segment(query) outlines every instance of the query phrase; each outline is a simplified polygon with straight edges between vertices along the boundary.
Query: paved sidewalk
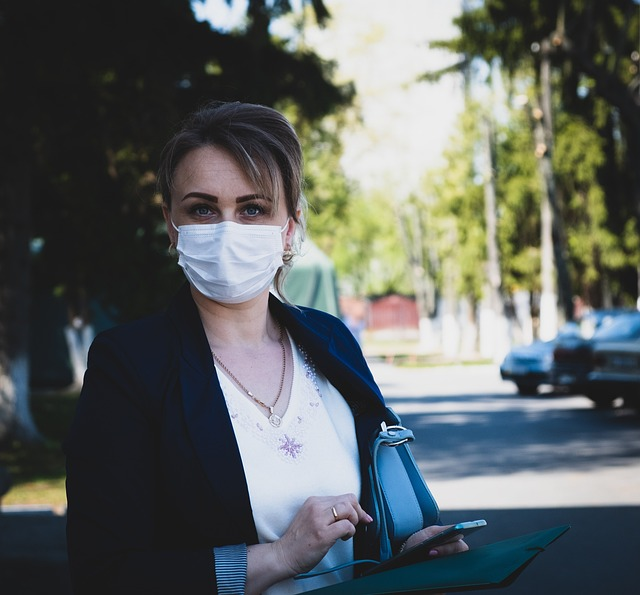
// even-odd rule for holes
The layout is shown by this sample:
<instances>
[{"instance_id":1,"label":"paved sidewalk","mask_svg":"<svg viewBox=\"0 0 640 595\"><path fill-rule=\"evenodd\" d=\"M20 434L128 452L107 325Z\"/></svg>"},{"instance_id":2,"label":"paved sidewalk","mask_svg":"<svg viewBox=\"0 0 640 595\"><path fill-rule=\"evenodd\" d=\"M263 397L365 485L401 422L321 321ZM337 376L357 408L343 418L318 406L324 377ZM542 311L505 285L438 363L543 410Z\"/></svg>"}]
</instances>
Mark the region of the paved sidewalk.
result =
<instances>
[{"instance_id":1,"label":"paved sidewalk","mask_svg":"<svg viewBox=\"0 0 640 595\"><path fill-rule=\"evenodd\" d=\"M640 522L640 507L622 507L513 509L505 510L467 510L443 511L443 523L453 523L464 519L487 518L488 528L468 539L472 547L567 523L573 528L525 571L526 576L505 590L473 591L479 593L513 595L564 595L576 593L583 595L630 595L638 591L635 569L639 551L635 534L624 527L637 527ZM0 594L5 595L71 595L65 548L65 517L49 511L0 512ZM603 579L607 586L606 591L602 590Z\"/></svg>"},{"instance_id":2,"label":"paved sidewalk","mask_svg":"<svg viewBox=\"0 0 640 595\"><path fill-rule=\"evenodd\" d=\"M31 509L4 507L0 510L0 594L5 595L71 595L70 579L68 575L65 530L65 516L48 509Z\"/></svg>"},{"instance_id":3,"label":"paved sidewalk","mask_svg":"<svg viewBox=\"0 0 640 595\"><path fill-rule=\"evenodd\" d=\"M640 448L637 418L619 410L607 413L613 418L602 427L596 420L575 430L575 424L591 418L592 404L580 398L521 399L508 384L496 384L497 374L492 366L401 369L378 362L372 369L399 414L407 416L421 433L426 429L419 424L421 415L429 414L429 431L437 432L421 452L419 439L413 452L422 462L437 459L440 476L429 483L439 501L444 505L443 523L485 517L489 526L469 539L471 547L558 525L569 523L573 528L532 564L515 584L507 589L481 592L509 595L633 595L638 592L636 564L640 557L640 546L634 529L640 526ZM71 595L65 544L65 515L48 509L6 507L0 511L0 595ZM468 423L466 442L450 442L444 429L478 415L490 415L486 399L463 398L470 385L477 393L499 396L497 404L503 426L513 424L515 410L521 418L540 417L543 421L536 436L543 448L533 441L529 468L505 469L505 473L443 473L446 469L463 467L465 456L475 461L475 451L461 449L467 443L482 454L487 431ZM554 412L573 411L575 419L570 426L554 420ZM571 456L585 447L590 454L586 463L575 465ZM499 423L490 427L506 441L507 447L515 448L518 440L509 441ZM425 387L438 386L437 396L424 402ZM558 459L567 461L559 467L550 464Z\"/></svg>"}]
</instances>

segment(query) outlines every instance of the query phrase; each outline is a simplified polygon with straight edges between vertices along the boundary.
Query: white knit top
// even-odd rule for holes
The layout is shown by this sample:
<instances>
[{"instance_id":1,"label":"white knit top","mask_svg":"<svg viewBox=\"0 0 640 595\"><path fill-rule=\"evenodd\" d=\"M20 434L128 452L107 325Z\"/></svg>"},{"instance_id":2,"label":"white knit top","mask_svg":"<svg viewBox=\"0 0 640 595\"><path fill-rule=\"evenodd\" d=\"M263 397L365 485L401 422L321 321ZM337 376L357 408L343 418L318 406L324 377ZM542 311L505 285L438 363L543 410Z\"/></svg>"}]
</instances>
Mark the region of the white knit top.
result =
<instances>
[{"instance_id":1,"label":"white knit top","mask_svg":"<svg viewBox=\"0 0 640 595\"><path fill-rule=\"evenodd\" d=\"M219 373L220 382L231 418L243 462L255 522L260 543L274 542L283 534L306 499L311 496L336 496L351 492L360 497L361 484L358 453L353 415L341 394L316 370L306 354L291 341L294 365L293 380L290 401L279 428L272 426L262 412L223 373ZM346 580L354 576L351 568L303 580L285 580L264 592L269 595L276 595L300 593ZM338 541L314 570L328 568L353 560L353 541Z\"/></svg>"}]
</instances>

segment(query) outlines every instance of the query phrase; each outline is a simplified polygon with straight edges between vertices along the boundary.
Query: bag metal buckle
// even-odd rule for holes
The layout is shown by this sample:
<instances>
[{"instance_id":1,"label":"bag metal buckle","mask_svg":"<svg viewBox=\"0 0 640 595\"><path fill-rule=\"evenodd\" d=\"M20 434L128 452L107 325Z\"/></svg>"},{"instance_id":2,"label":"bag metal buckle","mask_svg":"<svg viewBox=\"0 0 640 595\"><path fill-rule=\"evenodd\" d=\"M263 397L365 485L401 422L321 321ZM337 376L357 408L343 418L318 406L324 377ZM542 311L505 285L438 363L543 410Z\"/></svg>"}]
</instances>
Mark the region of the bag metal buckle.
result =
<instances>
[{"instance_id":1,"label":"bag metal buckle","mask_svg":"<svg viewBox=\"0 0 640 595\"><path fill-rule=\"evenodd\" d=\"M395 447L411 441L414 439L413 433L406 428L400 425L393 425L389 426L383 421L381 424L381 433L387 434L383 443L384 446ZM398 440L388 440L392 438L397 435L398 436Z\"/></svg>"}]
</instances>

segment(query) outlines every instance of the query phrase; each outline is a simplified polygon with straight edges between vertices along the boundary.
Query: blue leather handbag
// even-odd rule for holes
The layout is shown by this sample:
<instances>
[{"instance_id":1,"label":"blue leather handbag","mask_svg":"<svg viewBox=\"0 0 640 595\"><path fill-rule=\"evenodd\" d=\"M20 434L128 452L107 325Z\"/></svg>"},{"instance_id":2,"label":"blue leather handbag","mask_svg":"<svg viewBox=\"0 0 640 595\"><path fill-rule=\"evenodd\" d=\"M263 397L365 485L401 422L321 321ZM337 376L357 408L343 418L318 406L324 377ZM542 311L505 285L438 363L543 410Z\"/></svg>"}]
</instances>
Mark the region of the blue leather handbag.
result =
<instances>
[{"instance_id":1,"label":"blue leather handbag","mask_svg":"<svg viewBox=\"0 0 640 595\"><path fill-rule=\"evenodd\" d=\"M371 490L369 502L370 513L375 521L366 529L374 531L380 542L380 562L387 560L399 551L403 543L414 533L427 526L439 524L440 514L439 508L422 475L409 448L409 443L415 439L412 431L401 425L400 420L394 412L389 409L390 415L398 421L392 426L383 422L380 429L373 438L371 444L371 464L369 469Z\"/></svg>"},{"instance_id":2,"label":"blue leather handbag","mask_svg":"<svg viewBox=\"0 0 640 595\"><path fill-rule=\"evenodd\" d=\"M387 409L388 419L393 420L393 426L382 422L380 429L373 436L370 443L371 463L369 467L370 494L363 494L363 506L374 520L364 528L370 538L379 542L378 558L357 560L322 571L313 571L296 576L297 579L309 578L355 565L377 565L389 559L399 552L405 541L414 533L427 526L439 524L440 511L437 504L425 482L409 448L409 443L415 439L412 431L400 425L400 419L391 409Z\"/></svg>"}]
</instances>

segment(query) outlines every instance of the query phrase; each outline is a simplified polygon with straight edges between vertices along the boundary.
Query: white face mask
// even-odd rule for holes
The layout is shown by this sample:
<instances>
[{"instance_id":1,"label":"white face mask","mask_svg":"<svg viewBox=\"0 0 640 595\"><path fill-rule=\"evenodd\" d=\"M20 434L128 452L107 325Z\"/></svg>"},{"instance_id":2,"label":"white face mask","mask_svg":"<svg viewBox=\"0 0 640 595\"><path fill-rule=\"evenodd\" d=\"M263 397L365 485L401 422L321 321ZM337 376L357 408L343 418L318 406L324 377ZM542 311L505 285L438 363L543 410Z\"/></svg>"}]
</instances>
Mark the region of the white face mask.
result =
<instances>
[{"instance_id":1,"label":"white face mask","mask_svg":"<svg viewBox=\"0 0 640 595\"><path fill-rule=\"evenodd\" d=\"M176 226L172 223L178 234L177 251L179 255L178 264L182 267L186 277L203 295L218 302L232 304L245 302L257 296L270 286L278 269L283 265L283 249L282 232L288 227L288 220L284 227L265 225L241 224L229 221L213 224L199 224Z\"/></svg>"}]
</instances>

